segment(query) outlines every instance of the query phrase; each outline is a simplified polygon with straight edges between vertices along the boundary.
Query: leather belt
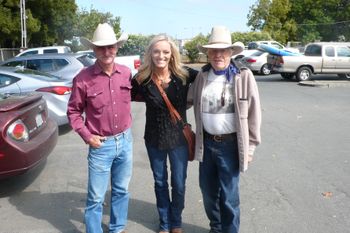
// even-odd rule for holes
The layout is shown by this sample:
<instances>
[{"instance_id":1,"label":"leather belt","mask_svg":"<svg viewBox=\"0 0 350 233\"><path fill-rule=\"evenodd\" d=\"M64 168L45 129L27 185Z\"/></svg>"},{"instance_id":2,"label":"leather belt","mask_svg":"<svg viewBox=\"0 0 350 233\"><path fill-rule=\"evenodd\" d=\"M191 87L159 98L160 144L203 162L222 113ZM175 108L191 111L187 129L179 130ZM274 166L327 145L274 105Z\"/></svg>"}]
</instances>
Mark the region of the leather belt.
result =
<instances>
[{"instance_id":1,"label":"leather belt","mask_svg":"<svg viewBox=\"0 0 350 233\"><path fill-rule=\"evenodd\" d=\"M207 133L209 132L204 131L204 138L212 140L216 142L233 141L235 138L236 140L236 133L224 134L218 135L214 135Z\"/></svg>"}]
</instances>

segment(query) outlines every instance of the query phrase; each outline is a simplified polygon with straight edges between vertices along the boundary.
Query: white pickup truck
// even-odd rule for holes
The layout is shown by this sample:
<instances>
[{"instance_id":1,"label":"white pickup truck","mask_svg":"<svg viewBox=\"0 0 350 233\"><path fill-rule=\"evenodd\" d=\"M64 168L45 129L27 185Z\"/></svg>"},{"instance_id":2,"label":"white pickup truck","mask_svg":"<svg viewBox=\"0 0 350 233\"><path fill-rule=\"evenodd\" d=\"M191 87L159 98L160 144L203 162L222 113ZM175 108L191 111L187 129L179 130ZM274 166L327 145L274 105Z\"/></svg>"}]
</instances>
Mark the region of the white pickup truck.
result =
<instances>
[{"instance_id":1,"label":"white pickup truck","mask_svg":"<svg viewBox=\"0 0 350 233\"><path fill-rule=\"evenodd\" d=\"M272 72L279 72L284 79L292 79L295 74L297 81L302 81L309 80L313 74L337 74L341 78L350 78L350 43L338 42L317 42L308 44L305 49L304 55L298 56L289 56L269 55L267 61Z\"/></svg>"}]
</instances>

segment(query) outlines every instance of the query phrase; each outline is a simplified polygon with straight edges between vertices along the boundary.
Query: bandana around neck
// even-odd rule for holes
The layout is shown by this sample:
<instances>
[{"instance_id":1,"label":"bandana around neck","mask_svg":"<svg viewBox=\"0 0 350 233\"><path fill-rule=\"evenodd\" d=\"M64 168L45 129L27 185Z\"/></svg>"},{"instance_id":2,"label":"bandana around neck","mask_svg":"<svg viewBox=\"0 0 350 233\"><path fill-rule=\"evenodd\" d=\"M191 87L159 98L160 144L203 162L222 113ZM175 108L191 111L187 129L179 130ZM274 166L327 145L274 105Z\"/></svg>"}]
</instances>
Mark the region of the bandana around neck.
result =
<instances>
[{"instance_id":1,"label":"bandana around neck","mask_svg":"<svg viewBox=\"0 0 350 233\"><path fill-rule=\"evenodd\" d=\"M231 63L226 69L217 71L214 68L213 70L215 75L225 75L228 81L230 81L232 77L235 77L238 72L239 74L239 69L233 64Z\"/></svg>"}]
</instances>

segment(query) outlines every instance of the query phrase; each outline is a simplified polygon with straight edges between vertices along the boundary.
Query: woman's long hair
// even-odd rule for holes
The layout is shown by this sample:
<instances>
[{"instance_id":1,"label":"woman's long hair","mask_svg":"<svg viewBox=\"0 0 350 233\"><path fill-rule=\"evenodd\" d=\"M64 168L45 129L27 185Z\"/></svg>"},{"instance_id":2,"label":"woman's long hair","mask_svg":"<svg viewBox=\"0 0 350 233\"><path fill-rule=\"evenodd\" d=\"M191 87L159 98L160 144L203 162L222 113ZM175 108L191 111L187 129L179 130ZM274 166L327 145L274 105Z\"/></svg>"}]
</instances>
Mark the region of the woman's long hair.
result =
<instances>
[{"instance_id":1,"label":"woman's long hair","mask_svg":"<svg viewBox=\"0 0 350 233\"><path fill-rule=\"evenodd\" d=\"M144 61L142 65L140 67L136 76L137 80L139 83L143 83L146 79L150 77L155 67L152 61L152 52L154 45L158 42L162 41L166 41L170 44L171 50L171 55L170 60L168 66L171 73L180 78L183 82L184 85L188 76L188 71L182 67L181 59L180 54L175 44L171 39L170 37L164 34L161 34L156 36L150 41L150 43L147 48L144 57Z\"/></svg>"}]
</instances>

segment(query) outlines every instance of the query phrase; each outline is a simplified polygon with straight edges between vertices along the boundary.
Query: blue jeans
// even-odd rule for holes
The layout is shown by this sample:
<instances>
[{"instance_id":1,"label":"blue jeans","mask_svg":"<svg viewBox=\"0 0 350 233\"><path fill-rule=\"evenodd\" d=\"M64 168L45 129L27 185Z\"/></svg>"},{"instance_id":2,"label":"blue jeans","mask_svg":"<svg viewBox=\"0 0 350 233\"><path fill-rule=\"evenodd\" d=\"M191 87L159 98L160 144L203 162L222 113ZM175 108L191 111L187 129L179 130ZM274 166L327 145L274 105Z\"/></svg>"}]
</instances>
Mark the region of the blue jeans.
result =
<instances>
[{"instance_id":1,"label":"blue jeans","mask_svg":"<svg viewBox=\"0 0 350 233\"><path fill-rule=\"evenodd\" d=\"M102 217L104 197L108 187L109 181L111 182L111 199L109 232L117 233L121 231L126 227L127 219L129 196L128 187L132 172L132 137L131 130L129 129L115 136L109 137L102 144L100 148L89 148L88 161L88 190L85 213L86 233L102 233L103 231L101 226L102 222Z\"/></svg>"},{"instance_id":2,"label":"blue jeans","mask_svg":"<svg viewBox=\"0 0 350 233\"><path fill-rule=\"evenodd\" d=\"M204 153L203 162L200 163L199 170L199 179L200 187L203 197L204 206L206 214L210 222L210 227L212 232L225 233L239 233L240 217L240 210L239 206L240 202L239 195L239 165L237 141L235 137L235 140L219 142L209 139L204 139Z\"/></svg>"},{"instance_id":3,"label":"blue jeans","mask_svg":"<svg viewBox=\"0 0 350 233\"><path fill-rule=\"evenodd\" d=\"M159 214L160 226L160 230L168 231L175 228L181 228L182 222L182 212L184 208L185 198L185 183L187 176L188 152L187 146L180 146L170 150L161 150L146 143L146 147L147 149L151 167L153 173L156 199L157 209ZM171 177L171 200L170 198L168 182L167 159L168 155L169 157Z\"/></svg>"}]
</instances>

